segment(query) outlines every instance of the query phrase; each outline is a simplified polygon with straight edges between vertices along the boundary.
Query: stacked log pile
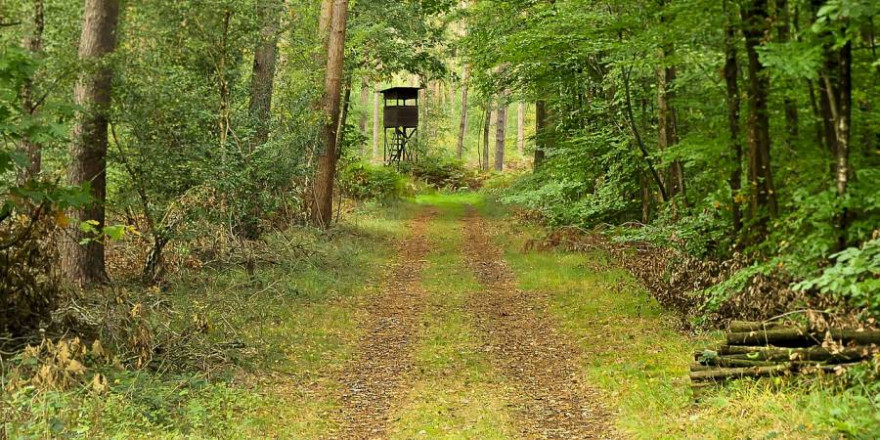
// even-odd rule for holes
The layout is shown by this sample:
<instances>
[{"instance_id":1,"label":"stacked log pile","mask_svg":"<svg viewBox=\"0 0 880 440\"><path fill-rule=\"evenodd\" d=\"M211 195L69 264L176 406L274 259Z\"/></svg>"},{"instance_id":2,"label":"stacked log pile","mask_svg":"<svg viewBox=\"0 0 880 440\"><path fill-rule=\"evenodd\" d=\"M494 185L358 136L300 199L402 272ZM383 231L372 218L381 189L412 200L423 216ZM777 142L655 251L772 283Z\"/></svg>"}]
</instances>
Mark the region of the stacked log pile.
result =
<instances>
[{"instance_id":1,"label":"stacked log pile","mask_svg":"<svg viewBox=\"0 0 880 440\"><path fill-rule=\"evenodd\" d=\"M837 373L847 368L870 360L880 353L880 331L861 331L842 329L819 330L807 328L789 327L778 324L733 321L726 336L726 344L715 350L703 350L695 353L695 363L691 368L690 379L696 384L719 382L748 377L763 377L802 374Z\"/></svg>"}]
</instances>

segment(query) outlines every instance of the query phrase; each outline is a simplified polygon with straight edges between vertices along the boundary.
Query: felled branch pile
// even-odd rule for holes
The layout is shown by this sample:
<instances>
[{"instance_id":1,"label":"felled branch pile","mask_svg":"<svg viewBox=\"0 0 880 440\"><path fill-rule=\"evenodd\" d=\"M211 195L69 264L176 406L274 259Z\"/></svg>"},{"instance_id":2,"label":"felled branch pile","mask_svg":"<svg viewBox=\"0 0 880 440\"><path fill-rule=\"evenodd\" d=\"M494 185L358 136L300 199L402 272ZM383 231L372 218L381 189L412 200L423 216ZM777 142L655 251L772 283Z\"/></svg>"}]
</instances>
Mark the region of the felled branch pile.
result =
<instances>
[{"instance_id":1,"label":"felled branch pile","mask_svg":"<svg viewBox=\"0 0 880 440\"><path fill-rule=\"evenodd\" d=\"M740 321L733 321L730 326L725 345L716 350L703 350L695 353L695 363L691 368L690 377L693 383L717 382L749 377L764 377L800 374L833 373L871 359L877 354L880 343L880 331L859 331L843 329L831 329L820 331L815 329L788 327L782 325Z\"/></svg>"}]
</instances>

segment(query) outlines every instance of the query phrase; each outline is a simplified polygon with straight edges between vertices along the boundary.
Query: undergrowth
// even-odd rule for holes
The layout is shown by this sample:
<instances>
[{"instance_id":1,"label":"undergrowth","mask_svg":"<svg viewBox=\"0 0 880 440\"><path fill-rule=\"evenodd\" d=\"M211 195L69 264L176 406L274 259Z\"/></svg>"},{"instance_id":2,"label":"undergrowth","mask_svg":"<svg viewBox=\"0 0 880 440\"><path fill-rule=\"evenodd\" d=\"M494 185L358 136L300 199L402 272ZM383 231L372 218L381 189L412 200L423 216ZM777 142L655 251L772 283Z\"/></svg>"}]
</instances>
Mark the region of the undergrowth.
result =
<instances>
[{"instance_id":1,"label":"undergrowth","mask_svg":"<svg viewBox=\"0 0 880 440\"><path fill-rule=\"evenodd\" d=\"M249 259L254 264L209 265L175 274L162 289L126 289L125 308L131 316L138 316L140 331L126 333L125 338L139 338L145 353L131 351L131 341L115 338L105 332L91 341L71 335L2 357L2 437L19 439L70 438L294 438L311 433L313 437L330 429L325 414L335 406L335 388L327 384L315 387L342 367L360 330L355 326L360 298L373 287L378 267L391 252L390 242L398 233L399 220L410 216L405 205L396 205L382 210L367 209L328 233L296 228L267 237L262 257Z\"/></svg>"}]
</instances>

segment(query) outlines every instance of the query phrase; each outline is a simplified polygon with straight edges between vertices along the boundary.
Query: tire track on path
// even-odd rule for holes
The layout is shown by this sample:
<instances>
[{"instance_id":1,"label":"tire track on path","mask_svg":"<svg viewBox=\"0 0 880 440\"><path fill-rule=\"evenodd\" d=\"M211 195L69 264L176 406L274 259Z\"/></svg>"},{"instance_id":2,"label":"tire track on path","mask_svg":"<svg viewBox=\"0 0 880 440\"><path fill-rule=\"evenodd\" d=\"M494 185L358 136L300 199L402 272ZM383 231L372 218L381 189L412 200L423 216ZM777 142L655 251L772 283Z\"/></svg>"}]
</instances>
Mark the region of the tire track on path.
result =
<instances>
[{"instance_id":1,"label":"tire track on path","mask_svg":"<svg viewBox=\"0 0 880 440\"><path fill-rule=\"evenodd\" d=\"M387 438L392 405L400 398L404 379L413 366L413 349L416 342L421 315L424 311L426 295L420 284L421 273L427 263L424 258L429 252L427 227L436 213L430 209L422 212L408 224L409 234L397 244L397 258L388 266L382 293L367 304L367 319L363 326L368 329L353 358L346 367L340 380L344 385L344 394L341 399L341 430L332 439L370 440Z\"/></svg>"},{"instance_id":2,"label":"tire track on path","mask_svg":"<svg viewBox=\"0 0 880 440\"><path fill-rule=\"evenodd\" d=\"M513 403L519 414L517 423L523 439L605 439L616 438L610 427L608 413L603 407L601 393L580 380L578 365L581 354L540 310L546 306L547 299L518 290L513 272L504 260L502 249L492 242L484 219L471 208L464 218L466 235L464 249L468 264L484 287L483 291L473 296L468 304L487 340L486 351L493 355L493 359L512 382L517 392Z\"/></svg>"}]
</instances>

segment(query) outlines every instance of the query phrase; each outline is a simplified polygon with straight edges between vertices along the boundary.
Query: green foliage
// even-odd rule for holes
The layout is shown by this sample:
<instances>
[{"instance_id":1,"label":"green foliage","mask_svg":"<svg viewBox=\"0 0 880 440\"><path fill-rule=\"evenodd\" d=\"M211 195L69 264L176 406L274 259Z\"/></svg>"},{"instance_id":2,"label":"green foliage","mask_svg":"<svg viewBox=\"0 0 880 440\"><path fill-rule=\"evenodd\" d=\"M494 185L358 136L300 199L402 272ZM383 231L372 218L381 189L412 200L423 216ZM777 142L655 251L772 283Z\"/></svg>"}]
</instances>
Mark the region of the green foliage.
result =
<instances>
[{"instance_id":1,"label":"green foliage","mask_svg":"<svg viewBox=\"0 0 880 440\"><path fill-rule=\"evenodd\" d=\"M443 156L430 156L421 158L415 163L406 164L405 171L409 173L415 181L424 183L436 189L457 190L475 189L479 187L481 182L476 172L467 169L464 164L460 161Z\"/></svg>"},{"instance_id":2,"label":"green foliage","mask_svg":"<svg viewBox=\"0 0 880 440\"><path fill-rule=\"evenodd\" d=\"M796 288L802 290L817 290L823 294L835 298L842 299L853 307L866 310L872 317L880 317L880 295L876 295L880 288L880 239L873 239L865 243L860 247L852 247L831 256L833 263L830 267L824 269L819 276L805 280L797 284Z\"/></svg>"},{"instance_id":3,"label":"green foliage","mask_svg":"<svg viewBox=\"0 0 880 440\"><path fill-rule=\"evenodd\" d=\"M338 179L341 191L348 197L360 200L374 200L382 202L388 202L398 199L403 196L406 190L407 179L391 167L371 165L360 162L351 162L341 168Z\"/></svg>"}]
</instances>

